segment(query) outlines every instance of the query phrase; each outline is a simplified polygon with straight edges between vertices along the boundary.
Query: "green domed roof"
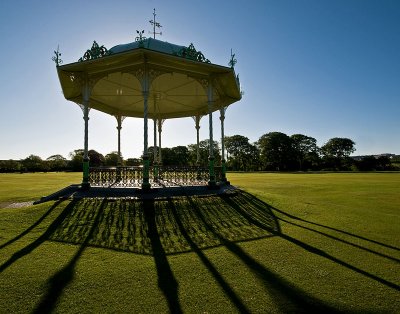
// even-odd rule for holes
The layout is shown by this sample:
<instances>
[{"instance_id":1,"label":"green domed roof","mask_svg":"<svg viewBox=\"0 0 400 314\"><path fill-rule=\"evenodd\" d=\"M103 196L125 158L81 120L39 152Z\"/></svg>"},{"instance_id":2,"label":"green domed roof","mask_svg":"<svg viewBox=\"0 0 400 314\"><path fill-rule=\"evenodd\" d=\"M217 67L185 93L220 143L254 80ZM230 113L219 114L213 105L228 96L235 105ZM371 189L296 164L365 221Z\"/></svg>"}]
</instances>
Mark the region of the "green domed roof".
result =
<instances>
[{"instance_id":1,"label":"green domed roof","mask_svg":"<svg viewBox=\"0 0 400 314\"><path fill-rule=\"evenodd\" d=\"M129 43L117 45L108 50L113 54L127 51L140 48L144 48L160 52L174 55L178 53L182 49L186 47L177 45L151 38L141 40Z\"/></svg>"},{"instance_id":2,"label":"green domed roof","mask_svg":"<svg viewBox=\"0 0 400 314\"><path fill-rule=\"evenodd\" d=\"M115 54L137 49L142 48L167 54L184 57L184 58L191 59L196 61L210 63L210 61L205 58L203 54L195 49L193 44L190 44L189 47L173 44L155 39L151 38L140 40L130 43L117 45L108 50L109 54Z\"/></svg>"}]
</instances>

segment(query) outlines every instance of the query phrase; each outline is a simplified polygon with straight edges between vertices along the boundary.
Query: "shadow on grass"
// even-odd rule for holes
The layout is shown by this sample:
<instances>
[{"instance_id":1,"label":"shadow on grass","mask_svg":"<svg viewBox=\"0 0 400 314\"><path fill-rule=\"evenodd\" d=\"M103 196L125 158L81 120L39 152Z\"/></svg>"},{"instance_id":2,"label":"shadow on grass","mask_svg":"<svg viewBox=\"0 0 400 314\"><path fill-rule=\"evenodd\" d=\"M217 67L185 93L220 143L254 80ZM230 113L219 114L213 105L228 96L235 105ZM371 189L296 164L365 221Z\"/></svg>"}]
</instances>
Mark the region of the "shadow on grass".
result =
<instances>
[{"instance_id":1,"label":"shadow on grass","mask_svg":"<svg viewBox=\"0 0 400 314\"><path fill-rule=\"evenodd\" d=\"M156 267L158 279L158 287L163 293L167 301L171 313L182 313L181 307L179 302L178 293L178 283L174 276L168 261L166 253L160 240L160 234L157 227L155 204L155 200L144 200L143 203L144 216L147 227L147 235L150 240L152 250Z\"/></svg>"},{"instance_id":2,"label":"shadow on grass","mask_svg":"<svg viewBox=\"0 0 400 314\"><path fill-rule=\"evenodd\" d=\"M91 216L93 221L92 226L87 226L88 232L86 237L76 253L66 266L57 272L48 280L47 285L47 291L46 293L36 308L32 313L51 313L54 309L59 299L67 285L73 281L75 270L76 265L79 259L87 247L90 239L98 232L98 224L101 219L103 211L103 206L106 200L103 200L99 205L99 210L94 210L94 208L87 208L90 212L89 216Z\"/></svg>"},{"instance_id":3,"label":"shadow on grass","mask_svg":"<svg viewBox=\"0 0 400 314\"><path fill-rule=\"evenodd\" d=\"M369 242L370 242L377 245L388 248L393 250L400 251L400 248L387 244L371 239L349 232L328 226L307 220L287 213L279 209L273 207L264 203L264 205L268 206L276 212L282 214L291 219L298 221L305 222L305 223L324 228L328 230L330 230L355 238ZM248 193L244 192L243 191L243 195L247 197L248 200L253 201L254 201L255 197ZM258 201L262 203L263 203L260 199L255 199ZM281 217L280 220L284 221Z\"/></svg>"},{"instance_id":4,"label":"shadow on grass","mask_svg":"<svg viewBox=\"0 0 400 314\"><path fill-rule=\"evenodd\" d=\"M172 200L169 200L169 205L172 209L172 213L178 227L179 231L188 243L190 246L192 251L196 253L199 258L221 287L232 302L241 313L251 313L241 299L234 291L212 263L198 246L187 231L187 226L182 222L188 219L182 219Z\"/></svg>"},{"instance_id":5,"label":"shadow on grass","mask_svg":"<svg viewBox=\"0 0 400 314\"><path fill-rule=\"evenodd\" d=\"M9 245L18 240L29 233L30 232L36 227L58 206L62 201L63 200L58 200L34 223L24 231L12 239L1 245L0 244L0 249L4 248Z\"/></svg>"},{"instance_id":6,"label":"shadow on grass","mask_svg":"<svg viewBox=\"0 0 400 314\"><path fill-rule=\"evenodd\" d=\"M282 312L311 313L335 313L339 312L338 310L301 290L301 289L291 284L277 274L269 270L247 253L237 244L227 239L220 233L218 229L213 226L213 222L205 215L205 211L199 203L189 198L194 212L203 223L205 227L217 237L225 247L244 263L256 276L264 285L266 289L272 296L274 301ZM275 234L280 235L280 229L271 231L269 223L265 224L265 220L276 219L272 212L268 206L257 207L254 216L249 215L240 205L229 198L224 199L242 215L247 218L250 222ZM205 204L210 210L216 205L212 203Z\"/></svg>"},{"instance_id":7,"label":"shadow on grass","mask_svg":"<svg viewBox=\"0 0 400 314\"><path fill-rule=\"evenodd\" d=\"M56 219L50 224L45 232L41 236L31 243L26 246L15 253L4 263L0 267L0 273L10 266L15 262L21 258L29 254L39 246L45 241L49 239L52 234L59 226L63 220L67 217L70 210L75 207L77 201L73 201L68 204ZM13 242L17 240L28 233L34 227L28 228L28 232L24 232L12 240ZM50 208L45 215L46 216L62 202L58 202ZM37 225L44 219L43 215L42 218L37 221L33 226Z\"/></svg>"},{"instance_id":8,"label":"shadow on grass","mask_svg":"<svg viewBox=\"0 0 400 314\"><path fill-rule=\"evenodd\" d=\"M329 254L324 251L299 240L283 233L276 233L276 235L302 248L311 253L318 255L356 272L387 286L396 290L400 290L400 286L354 266L335 257ZM237 204L232 204L243 216L262 228L263 226L251 216L248 214L247 209L250 208L264 210L267 208L272 211L272 210L284 213L282 210L278 210L248 193L242 192L247 202L248 206L245 211L243 207L235 205ZM296 225L297 226L317 233L335 240L366 251L397 262L398 259L369 249L338 238L321 232L307 227ZM289 221L279 218L276 219L287 222ZM296 216L285 214L294 217Z\"/></svg>"},{"instance_id":9,"label":"shadow on grass","mask_svg":"<svg viewBox=\"0 0 400 314\"><path fill-rule=\"evenodd\" d=\"M166 255L188 252L193 250L192 242L200 249L212 248L221 245L220 239L207 229L201 220L192 213L190 201L183 197L150 200L114 199L106 199L103 210L103 218L99 222L98 231L90 240L88 244L92 246L127 252L154 255L154 239L150 237L148 227L153 227L152 232L157 231L160 244ZM239 213L232 206L219 196L209 196L207 197L191 197L204 203L211 202L219 204L218 210L208 211L207 214L224 237L234 242L249 241L269 237L273 235L270 230L280 230L275 218L268 213L264 215L263 226L268 225L268 230L255 224ZM78 244L83 242L87 237L88 230L84 227L91 223L92 219L86 207L90 207L96 209L99 205L95 198L86 199L86 206L75 206L63 220L50 236L48 240ZM175 220L173 210L181 217L186 233L192 238L189 243ZM149 224L149 217L146 209L150 206L153 215L156 228ZM248 215L256 214L255 211L249 210ZM242 198L238 193L231 198Z\"/></svg>"},{"instance_id":10,"label":"shadow on grass","mask_svg":"<svg viewBox=\"0 0 400 314\"><path fill-rule=\"evenodd\" d=\"M68 264L54 274L47 282L47 291L35 310L36 313L45 313L53 311L65 288L73 281L75 268L85 249L90 246L153 256L158 278L158 286L164 295L171 312L182 313L179 297L179 285L168 261L168 255L189 252L194 252L239 312L244 313L250 312L246 304L205 254L204 249L223 245L259 279L282 312L320 312L329 313L340 312L332 305L326 304L267 268L253 257L244 251L237 243L271 237L279 237L305 250L349 269L396 290L400 290L398 285L349 264L311 245L282 232L279 224L280 220L331 239L395 261L396 259L311 228L296 224L286 219L275 217L275 211L291 219L330 229L360 238L365 239L336 229L303 220L273 207L248 193L239 190L234 193L208 196L193 196L138 200L127 198L94 198L72 199L55 220L50 223L46 231L36 240L12 255L0 268L0 272L11 266L14 262L30 253L46 240L78 244L79 248ZM3 245L3 247L20 239L43 221L63 201L58 201L28 229Z\"/></svg>"}]
</instances>

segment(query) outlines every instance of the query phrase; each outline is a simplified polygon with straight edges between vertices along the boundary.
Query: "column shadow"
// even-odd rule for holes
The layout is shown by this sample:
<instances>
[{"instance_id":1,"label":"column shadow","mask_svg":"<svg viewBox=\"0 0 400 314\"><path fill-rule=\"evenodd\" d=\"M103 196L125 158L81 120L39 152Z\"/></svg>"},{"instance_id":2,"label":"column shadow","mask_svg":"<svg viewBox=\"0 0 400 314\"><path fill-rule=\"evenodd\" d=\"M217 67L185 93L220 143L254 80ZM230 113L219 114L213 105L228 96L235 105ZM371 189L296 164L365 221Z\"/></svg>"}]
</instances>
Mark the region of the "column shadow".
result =
<instances>
[{"instance_id":1,"label":"column shadow","mask_svg":"<svg viewBox=\"0 0 400 314\"><path fill-rule=\"evenodd\" d=\"M30 232L36 227L47 217L48 217L53 210L58 207L62 200L58 200L34 223L29 227L21 233L12 239L1 245L0 244L0 249L2 249L18 240L29 233Z\"/></svg>"},{"instance_id":2,"label":"column shadow","mask_svg":"<svg viewBox=\"0 0 400 314\"><path fill-rule=\"evenodd\" d=\"M58 271L48 280L47 285L47 291L33 312L38 314L47 313L52 313L60 297L63 293L64 289L72 282L74 278L75 268L78 261L87 247L89 242L98 231L98 227L103 213L103 209L105 202L105 198L101 203L98 209L94 207L90 210L93 212L89 215L93 217L93 221L92 225L88 227L88 232L86 238L80 246L78 250L68 264Z\"/></svg>"},{"instance_id":3,"label":"column shadow","mask_svg":"<svg viewBox=\"0 0 400 314\"><path fill-rule=\"evenodd\" d=\"M178 295L178 283L174 276L167 258L167 255L160 240L160 236L157 225L157 218L154 200L143 200L144 219L147 226L147 235L150 240L152 252L153 254L157 272L158 280L158 287L163 293L167 301L169 309L171 313L182 313L182 311Z\"/></svg>"},{"instance_id":4,"label":"column shadow","mask_svg":"<svg viewBox=\"0 0 400 314\"><path fill-rule=\"evenodd\" d=\"M400 290L398 285L352 265L316 247L282 232L280 225L282 221L315 233L319 235L396 262L397 259L313 228L315 226L338 232L392 249L398 249L388 245L334 228L305 220L273 207L247 192L237 190L231 193L214 195L192 195L157 198L148 197L140 199L118 197L111 199L103 197L89 198L74 198L49 225L46 231L37 239L12 255L7 261L0 266L0 273L21 258L28 255L46 240L78 244L79 248L67 265L55 273L47 282L47 291L35 309L35 313L47 313L53 311L65 288L73 281L76 265L84 252L90 246L151 256L154 260L158 279L158 286L166 299L170 312L183 313L179 297L179 284L174 275L168 259L169 255L194 252L238 311L242 313L250 313L249 308L216 267L207 257L203 250L223 246L248 267L271 295L278 308L283 312L308 312L333 313L342 312L334 305L328 304L305 291L269 269L243 250L239 243L272 237L279 237L313 254L324 258L393 289ZM2 248L22 238L45 220L64 200L59 200L33 224L19 235L3 244Z\"/></svg>"},{"instance_id":5,"label":"column shadow","mask_svg":"<svg viewBox=\"0 0 400 314\"><path fill-rule=\"evenodd\" d=\"M303 242L288 235L283 233L277 233L277 235L286 240L302 248L311 253L318 255L365 276L393 289L400 290L400 286L394 283L356 267L329 254L324 251L313 246ZM282 210L278 210L259 199L255 197L248 193L244 192L243 196L244 195L251 206L262 209L262 208L266 208L271 211L272 210L282 213L284 212ZM369 249L361 246L360 245L356 245L329 235L322 233L322 235L326 236L343 243L349 244L355 247L360 248L368 252L390 259L394 261L398 261L398 259ZM259 222L255 221L253 217L250 217L246 211L245 211L239 206L232 204L240 213L259 226ZM316 230L310 228L306 228L307 230L311 230L319 234L320 232ZM277 218L278 219L283 221L283 219Z\"/></svg>"},{"instance_id":6,"label":"column shadow","mask_svg":"<svg viewBox=\"0 0 400 314\"><path fill-rule=\"evenodd\" d=\"M63 210L55 220L51 223L47 229L41 236L31 243L26 246L15 253L4 263L0 267L0 273L2 272L10 266L15 262L21 258L29 254L39 246L45 241L48 240L53 233L59 226L63 220L64 220L75 205L77 201L76 200L70 202ZM47 216L49 213L49 211L53 211L62 201L56 203L56 206L52 206L46 214ZM21 238L34 228L27 228L30 230L16 237L17 239ZM39 223L45 218L39 219Z\"/></svg>"},{"instance_id":7,"label":"column shadow","mask_svg":"<svg viewBox=\"0 0 400 314\"><path fill-rule=\"evenodd\" d=\"M172 213L175 220L180 233L189 244L192 251L197 254L199 258L204 265L213 276L228 297L235 306L240 313L251 313L247 307L240 298L229 285L217 269L212 263L206 256L193 239L187 231L188 226L184 224L185 219L180 218L184 214L177 210L175 205L173 201L169 198L169 205L172 210Z\"/></svg>"},{"instance_id":8,"label":"column shadow","mask_svg":"<svg viewBox=\"0 0 400 314\"><path fill-rule=\"evenodd\" d=\"M270 292L276 304L282 312L311 313L339 313L340 311L318 299L308 294L303 290L288 282L283 278L268 269L249 255L237 244L232 241L228 240L223 236L219 232L208 219L198 205L193 199L188 198L192 205L193 210L209 231L219 238L222 244L245 264L263 283L267 291ZM246 215L251 222L274 233L279 234L276 230L270 229L270 225L263 225L262 220L266 218L268 222L274 216L270 209L268 207L261 209L259 207L254 218ZM243 213L241 208L236 203L230 202L229 198L224 198L224 200L230 203L235 208L239 210ZM212 204L207 205L212 207Z\"/></svg>"},{"instance_id":9,"label":"column shadow","mask_svg":"<svg viewBox=\"0 0 400 314\"><path fill-rule=\"evenodd\" d=\"M249 202L254 203L255 206L267 206L275 212L279 213L291 219L298 221L305 222L305 223L324 228L330 230L352 237L366 241L384 247L388 248L393 250L400 251L400 248L392 245L386 244L376 240L367 238L350 232L318 223L307 220L288 213L282 210L265 203L259 199L250 194L246 192L242 191L243 197L245 197ZM282 217L278 219L283 220Z\"/></svg>"},{"instance_id":10,"label":"column shadow","mask_svg":"<svg viewBox=\"0 0 400 314\"><path fill-rule=\"evenodd\" d=\"M281 232L277 232L276 235L302 248L311 253L318 255L356 272L376 281L388 287L392 288L396 290L400 290L400 286L394 283L356 267L333 256L320 249L299 240ZM244 194L248 202L250 207L254 207L260 210L267 210L269 211L276 210L275 208L249 194L244 192ZM252 222L257 225L261 228L267 228L267 226L263 226L260 222L254 219L254 217L250 216L246 210L237 204L231 203L234 208L242 215ZM367 248L363 248L365 251L371 251ZM376 254L381 255L383 254L377 252L373 251ZM390 257L391 260L397 260L397 259ZM382 256L386 258L390 256L384 255ZM280 218L276 218L280 220Z\"/></svg>"}]
</instances>

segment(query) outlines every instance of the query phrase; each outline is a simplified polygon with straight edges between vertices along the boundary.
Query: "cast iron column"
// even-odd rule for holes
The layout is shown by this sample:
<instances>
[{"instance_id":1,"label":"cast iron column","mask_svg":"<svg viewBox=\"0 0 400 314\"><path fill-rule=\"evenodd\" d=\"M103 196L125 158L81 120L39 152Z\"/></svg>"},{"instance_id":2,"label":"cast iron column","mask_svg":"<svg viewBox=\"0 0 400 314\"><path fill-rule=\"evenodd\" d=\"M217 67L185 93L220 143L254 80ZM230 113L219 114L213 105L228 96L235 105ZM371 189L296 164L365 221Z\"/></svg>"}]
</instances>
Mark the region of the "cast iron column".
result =
<instances>
[{"instance_id":1,"label":"cast iron column","mask_svg":"<svg viewBox=\"0 0 400 314\"><path fill-rule=\"evenodd\" d=\"M164 120L160 119L158 121L158 126L159 142L159 149L158 160L158 164L161 165L162 163L162 150L161 143L162 135L161 137L162 131L162 125L163 121Z\"/></svg>"},{"instance_id":2,"label":"cast iron column","mask_svg":"<svg viewBox=\"0 0 400 314\"><path fill-rule=\"evenodd\" d=\"M199 166L200 166L200 158L199 143L199 139L200 121L201 117L200 116L196 116L195 119L195 125L197 136L197 140L196 155L197 153L196 161L196 165Z\"/></svg>"},{"instance_id":3,"label":"cast iron column","mask_svg":"<svg viewBox=\"0 0 400 314\"><path fill-rule=\"evenodd\" d=\"M83 100L83 105L84 133L84 145L83 168L83 178L81 186L82 186L82 189L89 189L90 187L89 176L89 166L88 143L88 131L89 111L89 107L90 89L88 80L86 77L84 84L82 92Z\"/></svg>"},{"instance_id":4,"label":"cast iron column","mask_svg":"<svg viewBox=\"0 0 400 314\"><path fill-rule=\"evenodd\" d=\"M122 119L120 115L116 116L117 121L118 139L118 159L117 166L121 166L122 165L121 150L121 140L120 136L122 127Z\"/></svg>"},{"instance_id":5,"label":"cast iron column","mask_svg":"<svg viewBox=\"0 0 400 314\"><path fill-rule=\"evenodd\" d=\"M148 79L146 76L145 81L145 87L143 92L144 104L144 140L143 161L143 173L142 190L150 190L151 186L150 182L149 181L149 170L150 166L149 165L148 144L148 99L149 93L147 87Z\"/></svg>"},{"instance_id":6,"label":"cast iron column","mask_svg":"<svg viewBox=\"0 0 400 314\"><path fill-rule=\"evenodd\" d=\"M209 180L208 184L209 188L213 189L217 188L215 175L214 162L215 161L213 147L213 123L212 116L213 94L213 87L210 79L208 83L208 100L209 122Z\"/></svg>"},{"instance_id":7,"label":"cast iron column","mask_svg":"<svg viewBox=\"0 0 400 314\"><path fill-rule=\"evenodd\" d=\"M221 181L225 183L226 184L230 184L226 177L226 169L225 152L224 133L224 126L225 114L226 108L221 108L220 111L221 131L221 145L222 153L221 151L222 158L221 162L222 172L222 176Z\"/></svg>"},{"instance_id":8,"label":"cast iron column","mask_svg":"<svg viewBox=\"0 0 400 314\"><path fill-rule=\"evenodd\" d=\"M158 170L157 151L157 120L158 119L154 118L154 137L153 156L153 169L154 181L157 181L158 179Z\"/></svg>"}]
</instances>

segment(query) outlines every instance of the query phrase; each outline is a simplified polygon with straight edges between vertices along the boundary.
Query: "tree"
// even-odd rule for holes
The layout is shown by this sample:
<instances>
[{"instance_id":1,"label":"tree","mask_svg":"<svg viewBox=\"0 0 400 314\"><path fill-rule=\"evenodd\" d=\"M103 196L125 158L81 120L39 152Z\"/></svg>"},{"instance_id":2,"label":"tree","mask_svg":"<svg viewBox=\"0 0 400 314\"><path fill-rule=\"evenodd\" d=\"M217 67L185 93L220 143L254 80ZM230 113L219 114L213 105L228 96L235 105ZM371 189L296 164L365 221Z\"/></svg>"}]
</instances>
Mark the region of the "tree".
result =
<instances>
[{"instance_id":1,"label":"tree","mask_svg":"<svg viewBox=\"0 0 400 314\"><path fill-rule=\"evenodd\" d=\"M82 149L77 149L70 153L69 155L71 159L69 163L69 168L73 171L82 171L83 158L84 154L84 150Z\"/></svg>"},{"instance_id":2,"label":"tree","mask_svg":"<svg viewBox=\"0 0 400 314\"><path fill-rule=\"evenodd\" d=\"M261 162L263 169L268 170L289 170L293 167L294 157L292 143L292 139L284 133L278 132L272 132L262 135L256 144L260 151Z\"/></svg>"},{"instance_id":3,"label":"tree","mask_svg":"<svg viewBox=\"0 0 400 314\"><path fill-rule=\"evenodd\" d=\"M19 161L13 160L9 159L11 160L1 160L0 163L0 172L4 173L5 172L13 172L20 171L21 169L21 162Z\"/></svg>"},{"instance_id":4,"label":"tree","mask_svg":"<svg viewBox=\"0 0 400 314\"><path fill-rule=\"evenodd\" d=\"M41 157L35 155L31 155L26 158L22 160L21 161L23 168L26 171L34 172L39 171L47 171L47 167L46 166L41 158Z\"/></svg>"},{"instance_id":5,"label":"tree","mask_svg":"<svg viewBox=\"0 0 400 314\"><path fill-rule=\"evenodd\" d=\"M104 165L105 164L105 160L104 156L100 153L94 150L89 150L88 153L90 161L90 163L89 163L91 167L99 167Z\"/></svg>"},{"instance_id":6,"label":"tree","mask_svg":"<svg viewBox=\"0 0 400 314\"><path fill-rule=\"evenodd\" d=\"M141 160L143 159L137 158L128 158L127 160L126 158L125 165L128 166L141 166L143 161Z\"/></svg>"},{"instance_id":7,"label":"tree","mask_svg":"<svg viewBox=\"0 0 400 314\"><path fill-rule=\"evenodd\" d=\"M104 157L104 164L107 166L116 166L120 164L120 161L122 162L122 155L120 160L120 157L117 151L114 151L108 154Z\"/></svg>"},{"instance_id":8,"label":"tree","mask_svg":"<svg viewBox=\"0 0 400 314\"><path fill-rule=\"evenodd\" d=\"M209 147L210 143L209 139L199 141L199 145L200 165L205 166L209 165L208 164L209 158ZM197 157L197 144L191 144L186 147L188 147L189 155L189 163L192 165L196 165ZM215 161L215 165L218 165L221 161L221 157L219 147L219 145L217 141L213 141L213 150Z\"/></svg>"},{"instance_id":9,"label":"tree","mask_svg":"<svg viewBox=\"0 0 400 314\"><path fill-rule=\"evenodd\" d=\"M351 153L355 152L355 144L351 139L345 138L331 138L326 144L321 147L321 150L325 156L337 158L349 157Z\"/></svg>"},{"instance_id":10,"label":"tree","mask_svg":"<svg viewBox=\"0 0 400 314\"><path fill-rule=\"evenodd\" d=\"M379 156L377 160L377 170L389 170L391 167L391 161L389 157L387 156Z\"/></svg>"},{"instance_id":11,"label":"tree","mask_svg":"<svg viewBox=\"0 0 400 314\"><path fill-rule=\"evenodd\" d=\"M326 166L341 170L347 170L355 162L349 158L350 154L355 151L355 143L351 139L345 138L331 138L326 144L321 147L321 150L324 156Z\"/></svg>"},{"instance_id":12,"label":"tree","mask_svg":"<svg viewBox=\"0 0 400 314\"><path fill-rule=\"evenodd\" d=\"M259 160L259 152L256 146L249 143L249 139L247 137L240 135L235 135L231 136L225 136L225 146L228 154L228 166L234 170L239 170L244 171L255 170L258 168Z\"/></svg>"},{"instance_id":13,"label":"tree","mask_svg":"<svg viewBox=\"0 0 400 314\"><path fill-rule=\"evenodd\" d=\"M83 158L84 154L84 150L82 149L77 149L70 153L71 160L70 162L70 166L71 170L76 171L82 171ZM90 167L99 167L104 165L105 163L105 159L103 155L94 150L90 150L88 151L89 163Z\"/></svg>"},{"instance_id":14,"label":"tree","mask_svg":"<svg viewBox=\"0 0 400 314\"><path fill-rule=\"evenodd\" d=\"M188 165L189 157L189 151L187 147L185 146L177 146L170 149L172 154L173 160L171 160L171 164L177 165L179 166Z\"/></svg>"},{"instance_id":15,"label":"tree","mask_svg":"<svg viewBox=\"0 0 400 314\"><path fill-rule=\"evenodd\" d=\"M299 164L299 170L302 171L304 167L311 168L317 164L319 160L319 150L316 139L302 134L296 134L289 136L292 140L292 145L295 156Z\"/></svg>"},{"instance_id":16,"label":"tree","mask_svg":"<svg viewBox=\"0 0 400 314\"><path fill-rule=\"evenodd\" d=\"M61 155L57 154L58 155L53 155L47 158L46 161L48 165L50 171L62 171L66 170L67 166L67 162L66 158Z\"/></svg>"}]
</instances>

